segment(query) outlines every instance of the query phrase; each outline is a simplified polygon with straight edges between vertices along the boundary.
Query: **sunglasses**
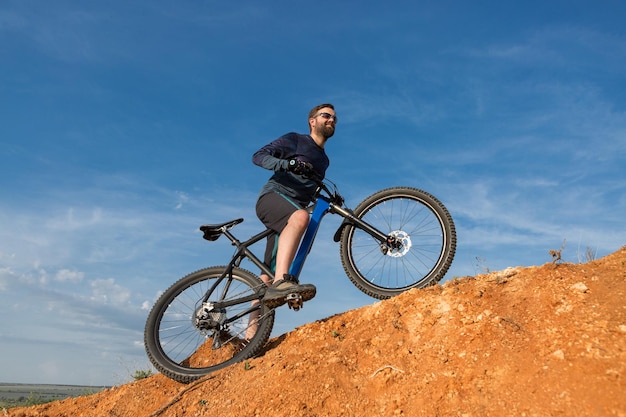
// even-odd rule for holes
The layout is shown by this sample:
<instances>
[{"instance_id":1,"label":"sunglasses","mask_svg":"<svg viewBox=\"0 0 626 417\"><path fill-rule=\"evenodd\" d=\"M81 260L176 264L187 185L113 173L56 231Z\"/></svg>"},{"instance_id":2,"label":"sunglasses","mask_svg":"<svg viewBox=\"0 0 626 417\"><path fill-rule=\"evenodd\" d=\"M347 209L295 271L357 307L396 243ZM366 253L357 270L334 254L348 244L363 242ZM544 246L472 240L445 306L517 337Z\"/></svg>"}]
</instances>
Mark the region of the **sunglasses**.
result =
<instances>
[{"instance_id":1,"label":"sunglasses","mask_svg":"<svg viewBox=\"0 0 626 417\"><path fill-rule=\"evenodd\" d=\"M325 112L320 112L322 113L318 113L315 117L316 117L320 116L327 120L333 120L336 124L338 120L336 115L332 115L332 114Z\"/></svg>"}]
</instances>

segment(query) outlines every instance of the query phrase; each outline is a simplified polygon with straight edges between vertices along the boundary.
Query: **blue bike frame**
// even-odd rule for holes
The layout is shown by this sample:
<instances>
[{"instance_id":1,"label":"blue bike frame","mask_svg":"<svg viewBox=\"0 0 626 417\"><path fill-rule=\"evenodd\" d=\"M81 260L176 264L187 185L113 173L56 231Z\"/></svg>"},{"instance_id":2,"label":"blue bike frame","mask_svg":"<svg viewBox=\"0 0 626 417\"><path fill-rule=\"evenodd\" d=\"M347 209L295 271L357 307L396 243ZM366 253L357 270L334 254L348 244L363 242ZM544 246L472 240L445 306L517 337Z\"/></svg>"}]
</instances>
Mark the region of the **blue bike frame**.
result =
<instances>
[{"instance_id":1,"label":"blue bike frame","mask_svg":"<svg viewBox=\"0 0 626 417\"><path fill-rule=\"evenodd\" d=\"M322 219L328 212L330 208L330 201L326 198L322 196L319 196L311 214L308 226L306 230L297 253L290 267L289 274L299 277L308 254L312 247Z\"/></svg>"}]
</instances>

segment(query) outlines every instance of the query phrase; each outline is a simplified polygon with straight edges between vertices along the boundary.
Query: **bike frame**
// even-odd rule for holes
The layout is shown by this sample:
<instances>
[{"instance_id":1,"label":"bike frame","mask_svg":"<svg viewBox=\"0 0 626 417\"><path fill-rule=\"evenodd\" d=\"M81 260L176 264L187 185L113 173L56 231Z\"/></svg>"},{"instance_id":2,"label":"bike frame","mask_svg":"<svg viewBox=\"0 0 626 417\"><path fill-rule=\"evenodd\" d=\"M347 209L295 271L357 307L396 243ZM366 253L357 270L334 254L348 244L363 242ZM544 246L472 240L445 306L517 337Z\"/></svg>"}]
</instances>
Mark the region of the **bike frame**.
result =
<instances>
[{"instance_id":1,"label":"bike frame","mask_svg":"<svg viewBox=\"0 0 626 417\"><path fill-rule=\"evenodd\" d=\"M289 270L290 275L299 277L309 253L312 247L323 218L329 212L342 216L345 220L340 227L340 231L346 224L351 224L365 231L383 244L391 245L395 244L395 238L385 234L355 216L351 210L344 208L333 202L331 198L318 194L310 216L310 220L300 245ZM210 295L225 277L231 274L233 268L240 265L242 259L247 258L265 274L274 280L274 272L261 261L248 247L275 233L275 231L268 229L251 237L248 241L240 242L226 227L222 227L222 232L232 243L237 249L222 277L216 281L212 288L208 290L202 302L207 302ZM226 306L254 300L255 296L250 296L228 302L219 302L220 306ZM323 185L319 186L329 194L333 194Z\"/></svg>"}]
</instances>

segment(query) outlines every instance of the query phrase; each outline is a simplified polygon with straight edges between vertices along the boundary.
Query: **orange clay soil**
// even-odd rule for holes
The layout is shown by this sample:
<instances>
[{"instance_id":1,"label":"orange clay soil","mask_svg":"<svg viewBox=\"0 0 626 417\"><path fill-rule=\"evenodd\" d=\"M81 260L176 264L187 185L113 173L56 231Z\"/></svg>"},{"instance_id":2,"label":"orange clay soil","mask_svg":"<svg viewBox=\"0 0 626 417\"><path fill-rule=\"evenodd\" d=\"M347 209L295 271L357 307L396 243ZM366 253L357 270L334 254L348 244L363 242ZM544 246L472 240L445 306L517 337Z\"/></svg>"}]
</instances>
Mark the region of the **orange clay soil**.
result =
<instances>
[{"instance_id":1,"label":"orange clay soil","mask_svg":"<svg viewBox=\"0 0 626 417\"><path fill-rule=\"evenodd\" d=\"M406 292L399 296L306 325L270 341L261 356L212 374L190 385L179 384L159 375L80 398L73 398L37 406L0 411L4 416L108 416L360 416L626 416L626 247L604 258L584 264L547 264L540 267L510 268L503 271L448 281L444 285Z\"/></svg>"}]
</instances>

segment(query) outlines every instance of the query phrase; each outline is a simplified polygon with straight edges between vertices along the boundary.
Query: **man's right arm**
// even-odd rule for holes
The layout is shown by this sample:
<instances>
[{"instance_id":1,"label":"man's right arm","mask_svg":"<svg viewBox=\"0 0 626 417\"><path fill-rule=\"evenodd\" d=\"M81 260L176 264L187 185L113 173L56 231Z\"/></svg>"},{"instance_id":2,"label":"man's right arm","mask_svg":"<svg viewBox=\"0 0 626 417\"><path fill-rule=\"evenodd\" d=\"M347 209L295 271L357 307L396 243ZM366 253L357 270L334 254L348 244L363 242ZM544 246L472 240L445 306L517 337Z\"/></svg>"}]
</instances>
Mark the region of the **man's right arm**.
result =
<instances>
[{"instance_id":1,"label":"man's right arm","mask_svg":"<svg viewBox=\"0 0 626 417\"><path fill-rule=\"evenodd\" d=\"M292 156L295 150L294 147L293 142L288 139L288 134L281 137L259 149L253 156L253 163L266 169L274 171L287 171L290 157Z\"/></svg>"}]
</instances>

